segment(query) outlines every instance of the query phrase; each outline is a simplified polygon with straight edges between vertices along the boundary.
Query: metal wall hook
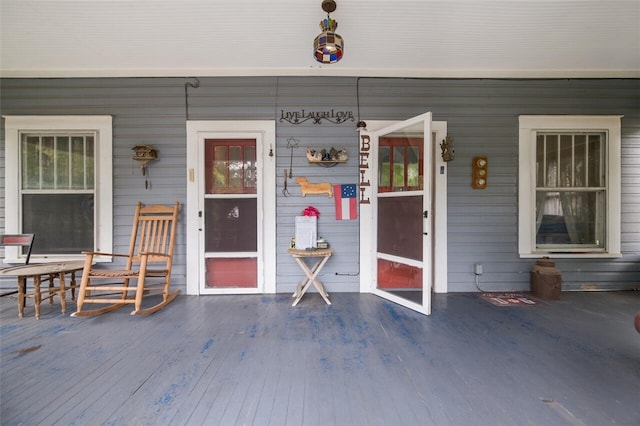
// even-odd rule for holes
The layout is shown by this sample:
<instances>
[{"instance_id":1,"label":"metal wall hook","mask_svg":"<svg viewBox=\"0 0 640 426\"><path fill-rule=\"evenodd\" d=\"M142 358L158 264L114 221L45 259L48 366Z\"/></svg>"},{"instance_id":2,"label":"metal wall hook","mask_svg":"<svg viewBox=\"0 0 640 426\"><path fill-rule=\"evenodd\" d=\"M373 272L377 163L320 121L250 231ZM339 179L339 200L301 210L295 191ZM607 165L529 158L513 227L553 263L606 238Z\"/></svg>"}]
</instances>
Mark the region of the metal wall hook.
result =
<instances>
[{"instance_id":1,"label":"metal wall hook","mask_svg":"<svg viewBox=\"0 0 640 426\"><path fill-rule=\"evenodd\" d=\"M200 84L200 83L199 79L194 77L195 82L186 82L184 86L185 94L185 108L186 120L189 120L189 113L188 94L188 87L194 88L198 88Z\"/></svg>"},{"instance_id":2,"label":"metal wall hook","mask_svg":"<svg viewBox=\"0 0 640 426\"><path fill-rule=\"evenodd\" d=\"M292 166L293 150L294 148L298 148L299 142L300 141L292 137L290 137L287 141L287 146L290 150L290 165L288 177L292 179Z\"/></svg>"}]
</instances>

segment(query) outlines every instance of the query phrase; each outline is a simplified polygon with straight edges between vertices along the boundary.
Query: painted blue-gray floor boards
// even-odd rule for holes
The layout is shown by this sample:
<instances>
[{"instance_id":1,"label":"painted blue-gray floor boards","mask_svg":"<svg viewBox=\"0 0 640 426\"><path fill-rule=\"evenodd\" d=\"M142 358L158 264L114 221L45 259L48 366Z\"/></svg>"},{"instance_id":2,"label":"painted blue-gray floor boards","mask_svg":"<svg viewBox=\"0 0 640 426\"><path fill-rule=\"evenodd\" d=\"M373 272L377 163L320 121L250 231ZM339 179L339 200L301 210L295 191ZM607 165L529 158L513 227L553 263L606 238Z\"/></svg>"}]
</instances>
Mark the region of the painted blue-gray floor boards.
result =
<instances>
[{"instance_id":1,"label":"painted blue-gray floor boards","mask_svg":"<svg viewBox=\"0 0 640 426\"><path fill-rule=\"evenodd\" d=\"M41 320L35 320L31 302L23 319L18 319L15 295L0 298L1 395L1 425L496 425L640 425L640 336L633 327L633 317L640 308L640 292L594 292L590 293L563 293L561 299L532 306L506 307L492 305L475 294L435 295L432 316L424 316L372 295L333 293L329 307L317 293L307 294L297 307L292 307L290 294L259 296L180 296L162 311L147 317L130 317L128 307L98 317L74 318L60 314L59 306L43 302Z\"/></svg>"}]
</instances>

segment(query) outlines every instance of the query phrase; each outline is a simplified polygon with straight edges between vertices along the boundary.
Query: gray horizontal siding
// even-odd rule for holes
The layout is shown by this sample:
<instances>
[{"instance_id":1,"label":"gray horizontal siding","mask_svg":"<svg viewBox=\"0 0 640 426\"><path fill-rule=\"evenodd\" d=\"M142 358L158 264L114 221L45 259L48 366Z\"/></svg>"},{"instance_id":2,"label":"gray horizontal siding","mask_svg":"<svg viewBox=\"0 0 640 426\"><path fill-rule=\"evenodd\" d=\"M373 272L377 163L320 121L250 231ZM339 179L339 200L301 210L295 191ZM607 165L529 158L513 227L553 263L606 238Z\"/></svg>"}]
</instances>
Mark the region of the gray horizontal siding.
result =
<instances>
[{"instance_id":1,"label":"gray horizontal siding","mask_svg":"<svg viewBox=\"0 0 640 426\"><path fill-rule=\"evenodd\" d=\"M358 184L358 140L355 120L338 124L322 121L320 125L309 121L296 125L280 119L283 111L351 111L355 113L355 87L353 79L328 79L310 80L302 78L279 79L277 90L276 118L277 122L277 236L277 283L278 291L292 292L300 280L302 272L287 252L290 240L295 234L295 216L299 216L307 206L312 205L320 211L318 223L318 235L324 237L336 251L319 276L329 292L342 291L359 292L359 230L358 221L336 221L334 199L324 195L308 195L302 198L299 185L294 182L297 177L304 176L312 183L325 182L336 184ZM347 149L349 155L348 162L329 168L309 163L306 157L306 147L317 150ZM283 172L289 168L292 160L293 177L286 182L291 196L286 197L281 193L284 188ZM298 140L298 148L287 149L287 143L290 138Z\"/></svg>"},{"instance_id":2,"label":"gray horizontal siding","mask_svg":"<svg viewBox=\"0 0 640 426\"><path fill-rule=\"evenodd\" d=\"M448 134L455 139L456 159L448 165L448 281L450 291L476 291L474 264L483 263L484 273L480 278L481 288L492 290L521 290L529 288L529 273L535 259L519 259L517 252L517 222L518 116L525 114L559 114L624 115L622 137L622 247L623 257L618 259L561 260L557 262L567 289L580 288L585 284L596 284L600 288L636 288L640 286L639 206L640 200L640 132L638 124L640 117L640 85L638 80L464 80L360 79L360 109L364 119L402 119L427 111L432 111L434 120L448 121ZM489 159L489 184L487 190L472 190L471 185L471 159L477 155L487 155Z\"/></svg>"},{"instance_id":3,"label":"gray horizontal siding","mask_svg":"<svg viewBox=\"0 0 640 426\"><path fill-rule=\"evenodd\" d=\"M491 290L528 290L530 268L536 261L517 257L518 116L524 114L622 114L622 259L558 260L567 289L595 283L599 288L631 288L640 286L640 80L563 80L401 79L396 78L248 77L244 78L201 78L199 88L189 88L189 118L193 120L275 120L277 125L276 155L277 177L277 291L291 291L300 278L300 271L286 251L294 232L294 219L308 204L320 209L319 231L337 251L320 276L330 291L358 291L358 221L336 222L332 200L325 196L300 197L299 187L289 179L290 198L283 195L283 172L291 163L286 141L293 136L301 142L293 154L293 176L306 176L311 182L358 183L357 135L354 122L339 124L306 122L297 126L280 120L281 111L301 111L348 110L357 113L356 89L359 85L361 117L365 120L402 120L431 110L434 120L447 121L449 134L455 139L456 159L448 165L449 291L475 291L474 263L485 265L479 286ZM114 234L116 251L126 249L133 206L139 199L145 203L186 201L185 82L195 81L187 78L108 79L2 79L2 115L107 114L114 116ZM348 149L349 161L328 170L306 162L305 147ZM138 166L133 164L131 147L142 142L157 147L161 159L148 166L150 189L146 189ZM489 156L489 187L485 190L471 189L471 159L478 154ZM184 225L179 229L175 275L176 286L184 287L186 246ZM0 180L4 179L4 133L0 142ZM0 190L0 226L4 223L4 184Z\"/></svg>"},{"instance_id":4,"label":"gray horizontal siding","mask_svg":"<svg viewBox=\"0 0 640 426\"><path fill-rule=\"evenodd\" d=\"M622 149L622 169L621 173L622 191L622 207L621 228L623 236L621 248L622 252L629 255L628 259L640 258L640 111L640 100L636 100L635 115L629 114L622 119L623 126L622 133L623 142ZM635 274L636 288L640 283L639 272ZM640 272L640 259L635 262L635 270ZM630 281L635 280L632 271ZM628 268L633 271L634 267L632 265Z\"/></svg>"}]
</instances>

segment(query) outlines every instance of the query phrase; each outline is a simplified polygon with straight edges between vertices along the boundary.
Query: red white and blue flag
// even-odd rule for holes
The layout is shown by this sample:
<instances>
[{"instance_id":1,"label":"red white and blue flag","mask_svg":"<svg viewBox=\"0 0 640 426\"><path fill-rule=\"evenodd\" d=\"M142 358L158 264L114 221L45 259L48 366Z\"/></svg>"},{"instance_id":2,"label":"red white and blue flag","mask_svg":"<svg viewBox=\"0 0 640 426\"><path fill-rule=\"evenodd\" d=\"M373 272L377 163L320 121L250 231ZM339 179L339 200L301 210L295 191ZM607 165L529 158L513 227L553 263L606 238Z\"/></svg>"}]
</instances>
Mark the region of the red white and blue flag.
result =
<instances>
[{"instance_id":1,"label":"red white and blue flag","mask_svg":"<svg viewBox=\"0 0 640 426\"><path fill-rule=\"evenodd\" d=\"M334 192L336 215L336 220L352 220L357 218L357 209L356 184L344 184L342 185L334 185Z\"/></svg>"}]
</instances>

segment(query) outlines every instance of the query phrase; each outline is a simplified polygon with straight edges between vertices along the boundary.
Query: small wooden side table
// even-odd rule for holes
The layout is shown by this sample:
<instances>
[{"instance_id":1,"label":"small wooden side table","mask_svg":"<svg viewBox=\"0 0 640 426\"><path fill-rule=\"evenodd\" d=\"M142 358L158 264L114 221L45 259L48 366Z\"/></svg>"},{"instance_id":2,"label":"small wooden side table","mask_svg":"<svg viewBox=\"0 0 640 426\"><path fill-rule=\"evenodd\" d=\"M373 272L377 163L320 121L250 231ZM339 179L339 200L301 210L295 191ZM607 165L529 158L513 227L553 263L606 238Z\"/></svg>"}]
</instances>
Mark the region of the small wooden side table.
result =
<instances>
[{"instance_id":1,"label":"small wooden side table","mask_svg":"<svg viewBox=\"0 0 640 426\"><path fill-rule=\"evenodd\" d=\"M34 301L36 318L40 319L40 304L42 300L42 292L46 293L52 304L53 302L53 296L58 295L60 299L62 313L66 313L66 291L65 278L66 274L71 274L71 284L69 288L72 290L72 299L73 301L76 285L75 273L84 268L84 261L74 261L70 262L43 263L11 267L0 270L0 275L15 276L18 278L18 314L21 319L24 314L25 300L27 296L34 296ZM34 291L31 295L26 293L26 283L28 278L32 278L34 283ZM49 281L49 288L41 291L41 283L44 281ZM54 280L57 276L59 280L59 287L54 287Z\"/></svg>"},{"instance_id":2,"label":"small wooden side table","mask_svg":"<svg viewBox=\"0 0 640 426\"><path fill-rule=\"evenodd\" d=\"M334 249L323 249L305 250L290 248L288 251L298 264L305 274L305 278L298 284L295 291L292 295L295 299L292 306L296 306L312 283L328 305L332 305L323 284L317 277L323 267L334 252ZM313 265L309 267L305 260L307 258L317 259Z\"/></svg>"}]
</instances>

